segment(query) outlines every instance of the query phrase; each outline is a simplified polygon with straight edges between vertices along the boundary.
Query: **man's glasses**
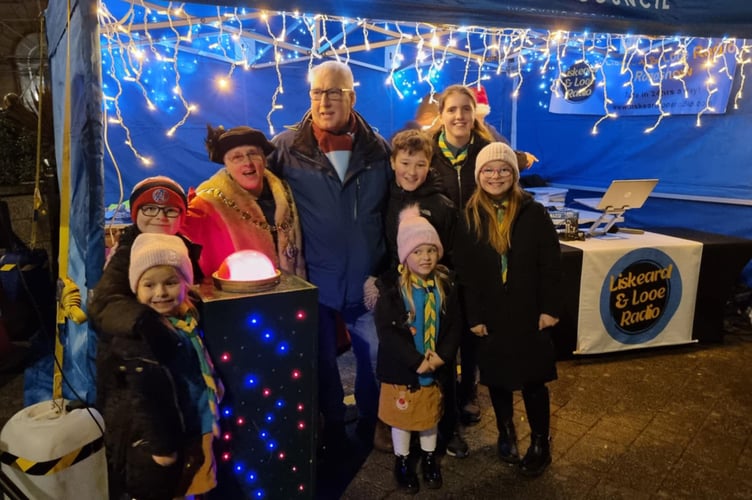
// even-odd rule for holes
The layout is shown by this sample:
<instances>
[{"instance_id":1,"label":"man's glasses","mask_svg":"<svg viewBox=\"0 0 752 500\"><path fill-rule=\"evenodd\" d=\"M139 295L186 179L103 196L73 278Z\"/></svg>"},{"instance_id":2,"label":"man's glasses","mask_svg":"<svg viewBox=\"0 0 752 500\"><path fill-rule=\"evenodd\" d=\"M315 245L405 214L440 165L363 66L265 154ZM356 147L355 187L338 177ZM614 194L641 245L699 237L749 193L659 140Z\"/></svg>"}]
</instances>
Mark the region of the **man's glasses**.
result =
<instances>
[{"instance_id":1,"label":"man's glasses","mask_svg":"<svg viewBox=\"0 0 752 500\"><path fill-rule=\"evenodd\" d=\"M325 94L330 101L340 101L343 99L343 95L347 92L352 92L352 89L340 88L332 88L330 89L311 89L309 92L310 99L314 101L320 101Z\"/></svg>"},{"instance_id":2,"label":"man's glasses","mask_svg":"<svg viewBox=\"0 0 752 500\"><path fill-rule=\"evenodd\" d=\"M513 175L513 169L508 167L493 168L485 167L480 170L481 174L486 177L491 177L495 175L501 177L507 177Z\"/></svg>"},{"instance_id":3,"label":"man's glasses","mask_svg":"<svg viewBox=\"0 0 752 500\"><path fill-rule=\"evenodd\" d=\"M181 211L180 209L173 207L166 207L154 205L145 205L140 208L140 211L146 216L153 217L158 215L161 210L167 218L176 218L180 215Z\"/></svg>"},{"instance_id":4,"label":"man's glasses","mask_svg":"<svg viewBox=\"0 0 752 500\"><path fill-rule=\"evenodd\" d=\"M263 159L264 155L257 151L251 151L244 153L238 153L234 154L228 158L228 161L233 164L239 164L245 161L246 158L252 162L258 160Z\"/></svg>"}]
</instances>

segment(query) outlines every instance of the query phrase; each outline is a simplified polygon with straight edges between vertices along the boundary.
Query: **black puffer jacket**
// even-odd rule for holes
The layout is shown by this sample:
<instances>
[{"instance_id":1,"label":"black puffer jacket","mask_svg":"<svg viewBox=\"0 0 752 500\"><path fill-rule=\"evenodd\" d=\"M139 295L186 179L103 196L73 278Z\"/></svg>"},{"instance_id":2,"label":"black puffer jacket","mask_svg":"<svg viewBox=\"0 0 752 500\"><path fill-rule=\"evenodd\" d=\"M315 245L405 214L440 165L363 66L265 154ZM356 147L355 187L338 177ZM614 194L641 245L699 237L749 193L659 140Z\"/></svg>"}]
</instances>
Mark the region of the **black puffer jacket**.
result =
<instances>
[{"instance_id":1,"label":"black puffer jacket","mask_svg":"<svg viewBox=\"0 0 752 500\"><path fill-rule=\"evenodd\" d=\"M167 365L177 352L179 340L175 332L160 320L147 317L137 322L133 331L126 335L112 335L100 333L97 357L97 406L104 418L106 428L105 437L111 494L121 494L127 491L132 497L141 498L168 499L176 495L182 467L180 463L163 469L151 460L151 455L170 455L181 451L185 441L183 417L179 402L178 388Z\"/></svg>"},{"instance_id":2,"label":"black puffer jacket","mask_svg":"<svg viewBox=\"0 0 752 500\"><path fill-rule=\"evenodd\" d=\"M379 339L377 366L377 376L381 382L418 387L419 379L416 370L424 358L417 349L407 321L408 314L394 274L390 274L377 280L380 295L373 313ZM443 381L449 374L448 370L454 369L454 361L460 341L461 324L459 312L459 302L453 274L450 274L449 283L445 290L444 307L440 316L436 347L435 351L445 363L436 374L437 378Z\"/></svg>"}]
</instances>

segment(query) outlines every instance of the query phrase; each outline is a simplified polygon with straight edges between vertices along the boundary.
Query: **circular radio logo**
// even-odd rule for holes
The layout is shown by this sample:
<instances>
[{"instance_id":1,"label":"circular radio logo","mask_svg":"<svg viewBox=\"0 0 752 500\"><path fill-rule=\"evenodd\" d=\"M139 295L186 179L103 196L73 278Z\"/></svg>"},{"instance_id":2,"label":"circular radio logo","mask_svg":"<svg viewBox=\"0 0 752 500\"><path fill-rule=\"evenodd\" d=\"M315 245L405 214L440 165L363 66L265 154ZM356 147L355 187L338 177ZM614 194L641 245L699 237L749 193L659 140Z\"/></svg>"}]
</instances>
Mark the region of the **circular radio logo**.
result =
<instances>
[{"instance_id":1,"label":"circular radio logo","mask_svg":"<svg viewBox=\"0 0 752 500\"><path fill-rule=\"evenodd\" d=\"M626 344L640 344L651 340L659 334L674 315L680 303L682 291L681 276L674 261L665 253L656 249L638 249L630 252L619 259L611 268L602 287L600 301L601 319L608 333L614 340Z\"/></svg>"},{"instance_id":2,"label":"circular radio logo","mask_svg":"<svg viewBox=\"0 0 752 500\"><path fill-rule=\"evenodd\" d=\"M582 61L573 64L559 76L559 81L563 89L564 99L570 102L577 102L582 101L588 98L592 95L595 85L595 76L593 71L587 62Z\"/></svg>"}]
</instances>

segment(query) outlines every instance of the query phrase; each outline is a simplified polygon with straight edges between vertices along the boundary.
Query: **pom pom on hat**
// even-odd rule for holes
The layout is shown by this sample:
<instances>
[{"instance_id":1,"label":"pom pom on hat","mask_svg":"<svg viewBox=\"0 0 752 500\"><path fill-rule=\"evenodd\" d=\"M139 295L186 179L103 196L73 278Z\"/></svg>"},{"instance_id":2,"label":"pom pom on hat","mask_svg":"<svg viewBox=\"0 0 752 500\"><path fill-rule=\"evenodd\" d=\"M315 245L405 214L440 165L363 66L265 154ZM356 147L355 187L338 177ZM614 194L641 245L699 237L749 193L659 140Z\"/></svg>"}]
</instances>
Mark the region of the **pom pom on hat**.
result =
<instances>
[{"instance_id":1,"label":"pom pom on hat","mask_svg":"<svg viewBox=\"0 0 752 500\"><path fill-rule=\"evenodd\" d=\"M400 263L404 263L409 255L414 249L423 244L430 244L436 246L438 250L439 260L443 255L443 247L437 232L428 220L421 216L418 205L412 205L405 208L400 212L397 238L398 254Z\"/></svg>"},{"instance_id":2,"label":"pom pom on hat","mask_svg":"<svg viewBox=\"0 0 752 500\"><path fill-rule=\"evenodd\" d=\"M136 237L131 248L129 272L129 281L131 290L136 293L138 282L144 272L153 267L164 265L175 267L189 284L193 282L193 268L186 245L181 238L177 236L154 233L142 233Z\"/></svg>"},{"instance_id":3,"label":"pom pom on hat","mask_svg":"<svg viewBox=\"0 0 752 500\"><path fill-rule=\"evenodd\" d=\"M474 86L470 87L470 88L474 95L476 100L476 113L482 117L487 116L491 110L487 94L485 89L482 85L480 86Z\"/></svg>"},{"instance_id":4,"label":"pom pom on hat","mask_svg":"<svg viewBox=\"0 0 752 500\"><path fill-rule=\"evenodd\" d=\"M186 195L182 187L176 182L170 178L165 176L155 176L146 178L135 185L130 195L129 202L131 213L131 219L135 224L138 210L141 206L147 204L152 204L175 207L181 209L183 213L187 210L187 200Z\"/></svg>"},{"instance_id":5,"label":"pom pom on hat","mask_svg":"<svg viewBox=\"0 0 752 500\"><path fill-rule=\"evenodd\" d=\"M224 165L224 157L227 152L235 147L244 146L256 146L262 149L263 153L267 156L276 149L261 131L250 127L244 126L235 127L228 130L221 126L214 128L207 124L207 136L205 140L206 148L209 154L210 161Z\"/></svg>"},{"instance_id":6,"label":"pom pom on hat","mask_svg":"<svg viewBox=\"0 0 752 500\"><path fill-rule=\"evenodd\" d=\"M501 142L492 142L481 149L476 158L475 173L475 177L476 185L479 181L479 176L481 168L486 164L495 160L501 160L514 168L515 172L515 179L519 179L519 169L516 155L512 148L506 144Z\"/></svg>"}]
</instances>

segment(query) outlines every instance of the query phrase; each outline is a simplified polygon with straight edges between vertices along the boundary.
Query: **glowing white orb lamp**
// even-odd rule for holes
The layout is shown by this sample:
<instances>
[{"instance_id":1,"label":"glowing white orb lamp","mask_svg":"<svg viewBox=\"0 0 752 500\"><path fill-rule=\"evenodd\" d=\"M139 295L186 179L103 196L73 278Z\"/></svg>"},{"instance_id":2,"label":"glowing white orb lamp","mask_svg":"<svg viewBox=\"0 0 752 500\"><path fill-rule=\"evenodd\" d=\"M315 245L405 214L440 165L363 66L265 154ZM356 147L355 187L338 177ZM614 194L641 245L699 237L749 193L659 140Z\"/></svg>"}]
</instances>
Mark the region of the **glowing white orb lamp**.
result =
<instances>
[{"instance_id":1,"label":"glowing white orb lamp","mask_svg":"<svg viewBox=\"0 0 752 500\"><path fill-rule=\"evenodd\" d=\"M223 262L217 271L212 275L215 287L221 290L230 292L249 293L268 290L280 283L281 273L266 255L256 250L242 250L229 255Z\"/></svg>"}]
</instances>

